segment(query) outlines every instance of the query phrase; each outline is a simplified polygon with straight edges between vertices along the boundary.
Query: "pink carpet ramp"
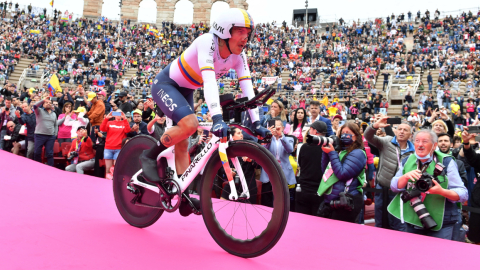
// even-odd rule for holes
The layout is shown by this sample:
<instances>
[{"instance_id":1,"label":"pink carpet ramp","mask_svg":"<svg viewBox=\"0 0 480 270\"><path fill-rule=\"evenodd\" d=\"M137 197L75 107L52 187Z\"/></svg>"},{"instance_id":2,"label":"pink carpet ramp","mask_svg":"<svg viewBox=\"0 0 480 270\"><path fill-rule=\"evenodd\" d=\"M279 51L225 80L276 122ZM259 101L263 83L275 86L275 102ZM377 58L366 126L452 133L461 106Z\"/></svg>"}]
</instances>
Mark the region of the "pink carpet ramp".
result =
<instances>
[{"instance_id":1,"label":"pink carpet ramp","mask_svg":"<svg viewBox=\"0 0 480 270\"><path fill-rule=\"evenodd\" d=\"M159 269L167 267L177 269L221 269L226 267L233 269L404 269L409 266L419 269L468 269L479 264L474 262L480 250L478 246L397 232L292 213L284 235L273 249L263 256L251 259L238 258L223 251L213 240L206 229L201 216L182 217L177 213L170 214L166 213L151 227L144 229L135 228L127 224L118 213L114 202L111 181L62 171L5 152L0 150L0 185L2 193L0 197L0 269Z\"/></svg>"}]
</instances>

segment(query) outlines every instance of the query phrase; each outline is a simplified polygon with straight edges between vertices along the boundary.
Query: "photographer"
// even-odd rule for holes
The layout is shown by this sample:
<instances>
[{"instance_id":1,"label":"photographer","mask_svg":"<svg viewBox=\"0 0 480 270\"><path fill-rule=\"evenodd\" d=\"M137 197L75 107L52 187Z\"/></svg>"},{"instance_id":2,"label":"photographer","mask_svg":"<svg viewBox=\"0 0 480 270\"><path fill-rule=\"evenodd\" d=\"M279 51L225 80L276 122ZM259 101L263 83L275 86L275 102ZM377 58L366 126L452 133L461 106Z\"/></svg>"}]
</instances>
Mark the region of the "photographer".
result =
<instances>
[{"instance_id":1,"label":"photographer","mask_svg":"<svg viewBox=\"0 0 480 270\"><path fill-rule=\"evenodd\" d=\"M435 150L437 146L438 136L431 130L419 130L414 136L415 154L403 159L400 168L391 182L390 188L395 192L400 192L391 203L388 208L389 212L407 223L407 232L451 240L454 232L454 226L461 218L459 209L455 203L459 202L464 203L468 198L468 192L463 183L458 172L458 168L452 156Z\"/></svg>"},{"instance_id":2,"label":"photographer","mask_svg":"<svg viewBox=\"0 0 480 270\"><path fill-rule=\"evenodd\" d=\"M409 140L411 133L411 126L405 123L398 125L395 136L389 136L379 137L375 135L378 130L382 128L386 130L391 126L387 122L389 117L381 117L371 126L367 127L364 133L365 139L379 151L379 159L378 168L376 176L376 188L384 189L382 193L379 192L375 193L375 227L389 228L400 231L405 231L405 226L400 220L389 214L383 221L383 214L388 205L395 195L390 193L390 182L397 171L401 160L414 153L414 146Z\"/></svg>"},{"instance_id":3,"label":"photographer","mask_svg":"<svg viewBox=\"0 0 480 270\"><path fill-rule=\"evenodd\" d=\"M339 134L341 135L339 145L340 152L336 151L331 143L327 146L322 147L324 154L322 160L322 170L324 173L317 192L319 196L325 195L325 199L319 210L319 216L327 218L354 223L356 222L360 213L363 208L363 192L362 187L366 184L365 175L365 170L367 159L363 145L362 136L357 125L350 121L340 128Z\"/></svg>"},{"instance_id":4,"label":"photographer","mask_svg":"<svg viewBox=\"0 0 480 270\"><path fill-rule=\"evenodd\" d=\"M468 133L468 127L464 127L465 130L462 132L463 148L463 154L465 158L469 165L473 167L477 176L480 171L480 154L473 149L472 144L476 143L475 137L479 134ZM469 222L469 230L467 236L469 241L476 243L480 243L480 214L471 212ZM480 208L480 181L477 181L475 185L471 191L471 206L476 208Z\"/></svg>"},{"instance_id":5,"label":"photographer","mask_svg":"<svg viewBox=\"0 0 480 270\"><path fill-rule=\"evenodd\" d=\"M296 212L315 216L323 199L324 198L317 195L317 190L324 172L321 167L323 154L321 146L317 144L306 144L306 143L301 146L298 158L298 164L301 171L298 179L298 183L300 187L300 191L298 188L295 197L295 208ZM310 127L309 135L320 136L325 136L327 132L327 124L321 121L314 121Z\"/></svg>"},{"instance_id":6,"label":"photographer","mask_svg":"<svg viewBox=\"0 0 480 270\"><path fill-rule=\"evenodd\" d=\"M92 141L88 135L85 126L79 126L76 131L77 137L72 143L71 147L69 151L68 158L72 163L65 168L65 171L76 172L83 175L85 170L91 170L94 168L95 160L95 155L93 151L93 146Z\"/></svg>"}]
</instances>

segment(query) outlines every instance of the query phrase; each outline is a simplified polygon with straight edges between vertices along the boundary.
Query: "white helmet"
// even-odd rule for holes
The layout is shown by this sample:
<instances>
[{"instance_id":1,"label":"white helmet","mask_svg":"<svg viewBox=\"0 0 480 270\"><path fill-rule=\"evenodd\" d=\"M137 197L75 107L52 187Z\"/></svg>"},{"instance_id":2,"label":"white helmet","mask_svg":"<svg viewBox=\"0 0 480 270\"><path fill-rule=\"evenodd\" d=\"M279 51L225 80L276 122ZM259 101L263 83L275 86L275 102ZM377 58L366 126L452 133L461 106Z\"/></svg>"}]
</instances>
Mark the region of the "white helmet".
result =
<instances>
[{"instance_id":1,"label":"white helmet","mask_svg":"<svg viewBox=\"0 0 480 270\"><path fill-rule=\"evenodd\" d=\"M221 39L228 39L232 37L230 32L233 26L240 27L251 28L251 33L249 37L248 42L250 42L254 35L255 29L254 21L248 12L242 9L236 8L232 8L223 12L217 17L213 20L211 25L210 32L216 35Z\"/></svg>"}]
</instances>

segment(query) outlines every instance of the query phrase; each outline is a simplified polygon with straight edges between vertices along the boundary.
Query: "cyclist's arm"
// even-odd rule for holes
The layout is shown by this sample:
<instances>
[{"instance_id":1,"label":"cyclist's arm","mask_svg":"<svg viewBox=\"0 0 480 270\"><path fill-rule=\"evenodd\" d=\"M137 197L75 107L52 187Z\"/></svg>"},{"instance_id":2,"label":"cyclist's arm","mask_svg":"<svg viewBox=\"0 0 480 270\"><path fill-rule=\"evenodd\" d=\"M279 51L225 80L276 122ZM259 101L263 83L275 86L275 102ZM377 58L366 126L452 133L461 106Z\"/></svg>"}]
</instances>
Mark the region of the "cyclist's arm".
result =
<instances>
[{"instance_id":1,"label":"cyclist's arm","mask_svg":"<svg viewBox=\"0 0 480 270\"><path fill-rule=\"evenodd\" d=\"M221 111L219 97L219 92L218 87L216 82L216 78L213 61L213 54L210 54L211 46L215 46L213 39L216 37L212 37L212 40L207 39L201 42L197 42L197 47L198 63L203 81L204 91L205 100L208 106L210 112L212 116L216 115L221 114Z\"/></svg>"},{"instance_id":2,"label":"cyclist's arm","mask_svg":"<svg viewBox=\"0 0 480 270\"><path fill-rule=\"evenodd\" d=\"M253 88L250 71L247 62L246 56L243 51L237 58L237 62L233 68L235 69L238 75L238 79L239 85L242 91L243 97L247 97L251 100L255 95ZM258 108L249 110L250 117L252 122L253 123L260 120Z\"/></svg>"}]
</instances>

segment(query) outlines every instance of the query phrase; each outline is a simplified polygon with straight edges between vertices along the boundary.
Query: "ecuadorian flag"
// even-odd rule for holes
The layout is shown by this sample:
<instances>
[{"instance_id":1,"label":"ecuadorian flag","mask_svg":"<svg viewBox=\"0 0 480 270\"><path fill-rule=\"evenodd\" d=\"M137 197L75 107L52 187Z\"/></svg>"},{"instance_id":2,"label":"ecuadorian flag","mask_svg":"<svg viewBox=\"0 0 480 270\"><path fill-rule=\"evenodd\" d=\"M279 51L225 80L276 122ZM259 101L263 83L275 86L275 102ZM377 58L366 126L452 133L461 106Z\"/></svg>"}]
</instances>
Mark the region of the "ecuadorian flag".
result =
<instances>
[{"instance_id":1,"label":"ecuadorian flag","mask_svg":"<svg viewBox=\"0 0 480 270\"><path fill-rule=\"evenodd\" d=\"M56 75L57 74L53 74L50 79L48 86L48 90L50 94L50 97L52 97L54 96L56 91L58 91L62 92L58 78Z\"/></svg>"},{"instance_id":2,"label":"ecuadorian flag","mask_svg":"<svg viewBox=\"0 0 480 270\"><path fill-rule=\"evenodd\" d=\"M151 28L149 30L149 34L153 36L157 36L158 32L158 30Z\"/></svg>"}]
</instances>

